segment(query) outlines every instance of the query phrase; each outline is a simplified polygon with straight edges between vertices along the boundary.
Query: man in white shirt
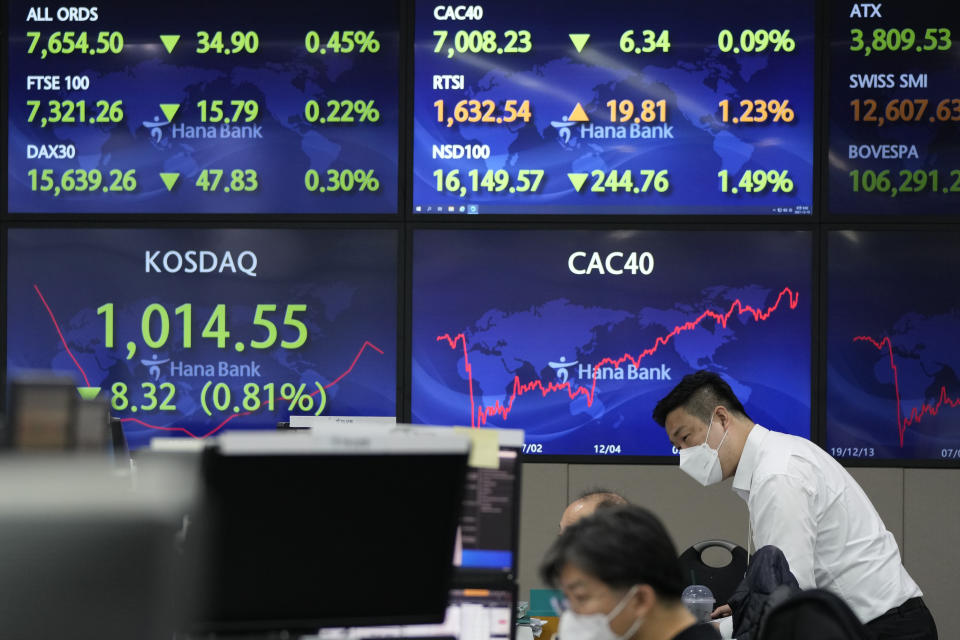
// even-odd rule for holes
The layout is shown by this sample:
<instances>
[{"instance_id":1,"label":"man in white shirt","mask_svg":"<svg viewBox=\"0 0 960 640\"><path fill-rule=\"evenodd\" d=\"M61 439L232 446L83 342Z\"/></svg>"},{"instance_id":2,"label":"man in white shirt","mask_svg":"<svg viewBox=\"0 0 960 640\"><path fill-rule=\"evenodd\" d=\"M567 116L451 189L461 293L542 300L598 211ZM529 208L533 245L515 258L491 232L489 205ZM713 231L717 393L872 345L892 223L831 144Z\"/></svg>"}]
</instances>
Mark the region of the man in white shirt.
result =
<instances>
[{"instance_id":1,"label":"man in white shirt","mask_svg":"<svg viewBox=\"0 0 960 640\"><path fill-rule=\"evenodd\" d=\"M716 373L701 371L685 376L675 388L658 403L653 413L654 420L664 428L670 440L680 451L680 468L705 486L733 477L733 490L747 502L755 548L773 544L782 550L802 589L826 588L844 599L860 620L881 640L900 638L936 640L937 632L933 618L923 602L920 589L903 568L897 544L860 486L838 462L809 440L768 430L752 421L728 384Z\"/></svg>"}]
</instances>

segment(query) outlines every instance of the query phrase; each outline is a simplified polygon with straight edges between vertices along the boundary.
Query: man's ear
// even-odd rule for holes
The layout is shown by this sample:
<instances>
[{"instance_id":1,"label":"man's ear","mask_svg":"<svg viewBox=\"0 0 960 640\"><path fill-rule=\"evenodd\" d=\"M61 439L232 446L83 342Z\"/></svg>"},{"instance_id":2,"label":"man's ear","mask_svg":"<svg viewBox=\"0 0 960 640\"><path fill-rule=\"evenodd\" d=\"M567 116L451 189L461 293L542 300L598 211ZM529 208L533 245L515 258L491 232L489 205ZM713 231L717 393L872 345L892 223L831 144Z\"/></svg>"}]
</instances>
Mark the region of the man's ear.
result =
<instances>
[{"instance_id":1,"label":"man's ear","mask_svg":"<svg viewBox=\"0 0 960 640\"><path fill-rule=\"evenodd\" d=\"M731 415L725 406L719 405L714 410L716 416L721 425L725 430L729 428L729 424L731 419Z\"/></svg>"},{"instance_id":2,"label":"man's ear","mask_svg":"<svg viewBox=\"0 0 960 640\"><path fill-rule=\"evenodd\" d=\"M656 593L651 585L643 584L637 586L636 590L627 607L632 609L634 616L639 617L646 617L657 601Z\"/></svg>"}]
</instances>

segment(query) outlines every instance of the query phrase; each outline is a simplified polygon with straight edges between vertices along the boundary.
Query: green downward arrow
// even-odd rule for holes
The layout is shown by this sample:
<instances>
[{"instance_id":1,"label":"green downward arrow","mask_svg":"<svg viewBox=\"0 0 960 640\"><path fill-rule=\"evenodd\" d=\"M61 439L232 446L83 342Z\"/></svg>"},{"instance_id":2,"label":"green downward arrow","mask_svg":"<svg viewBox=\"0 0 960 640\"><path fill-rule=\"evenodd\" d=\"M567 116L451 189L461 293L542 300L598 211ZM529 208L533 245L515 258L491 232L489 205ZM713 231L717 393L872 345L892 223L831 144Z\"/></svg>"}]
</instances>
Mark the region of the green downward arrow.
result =
<instances>
[{"instance_id":1,"label":"green downward arrow","mask_svg":"<svg viewBox=\"0 0 960 640\"><path fill-rule=\"evenodd\" d=\"M181 105L177 104L165 103L167 104L159 104L160 108L166 117L168 122L172 122L178 111Z\"/></svg>"},{"instance_id":2,"label":"green downward arrow","mask_svg":"<svg viewBox=\"0 0 960 640\"><path fill-rule=\"evenodd\" d=\"M581 189L589 176L589 174L585 173L568 173L567 175L574 187L577 192L580 192Z\"/></svg>"},{"instance_id":3,"label":"green downward arrow","mask_svg":"<svg viewBox=\"0 0 960 640\"><path fill-rule=\"evenodd\" d=\"M180 38L180 35L161 35L159 36L167 51L172 54L173 50L177 44Z\"/></svg>"},{"instance_id":4,"label":"green downward arrow","mask_svg":"<svg viewBox=\"0 0 960 640\"><path fill-rule=\"evenodd\" d=\"M91 400L95 399L98 395L102 387L77 387L78 392L81 397L85 400Z\"/></svg>"},{"instance_id":5,"label":"green downward arrow","mask_svg":"<svg viewBox=\"0 0 960 640\"><path fill-rule=\"evenodd\" d=\"M590 34L584 34L568 34L575 47L578 53L582 52L582 50L586 44L590 37Z\"/></svg>"},{"instance_id":6,"label":"green downward arrow","mask_svg":"<svg viewBox=\"0 0 960 640\"><path fill-rule=\"evenodd\" d=\"M179 177L180 173L167 173L162 172L159 174L169 192L170 190L171 192Z\"/></svg>"}]
</instances>

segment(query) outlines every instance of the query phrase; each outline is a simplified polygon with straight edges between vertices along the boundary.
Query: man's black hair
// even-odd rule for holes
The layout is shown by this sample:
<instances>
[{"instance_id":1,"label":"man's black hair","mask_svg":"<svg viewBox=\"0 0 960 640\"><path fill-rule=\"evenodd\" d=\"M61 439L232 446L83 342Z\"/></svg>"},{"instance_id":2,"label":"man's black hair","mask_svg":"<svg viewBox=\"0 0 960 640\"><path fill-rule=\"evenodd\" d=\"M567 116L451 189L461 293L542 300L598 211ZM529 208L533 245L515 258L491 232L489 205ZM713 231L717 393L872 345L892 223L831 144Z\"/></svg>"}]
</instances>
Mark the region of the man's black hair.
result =
<instances>
[{"instance_id":1,"label":"man's black hair","mask_svg":"<svg viewBox=\"0 0 960 640\"><path fill-rule=\"evenodd\" d=\"M667 395L658 402L653 411L653 420L664 428L667 415L679 407L705 423L709 422L713 410L718 406L723 406L729 411L740 414L750 419L743 406L734 393L728 383L717 374L706 370L702 370L686 375Z\"/></svg>"},{"instance_id":2,"label":"man's black hair","mask_svg":"<svg viewBox=\"0 0 960 640\"><path fill-rule=\"evenodd\" d=\"M542 580L556 588L563 570L568 565L572 565L614 589L627 589L636 584L649 584L661 600L678 600L685 586L675 547L663 525L653 513L637 505L624 505L600 510L565 529L550 547L541 563L540 572Z\"/></svg>"}]
</instances>

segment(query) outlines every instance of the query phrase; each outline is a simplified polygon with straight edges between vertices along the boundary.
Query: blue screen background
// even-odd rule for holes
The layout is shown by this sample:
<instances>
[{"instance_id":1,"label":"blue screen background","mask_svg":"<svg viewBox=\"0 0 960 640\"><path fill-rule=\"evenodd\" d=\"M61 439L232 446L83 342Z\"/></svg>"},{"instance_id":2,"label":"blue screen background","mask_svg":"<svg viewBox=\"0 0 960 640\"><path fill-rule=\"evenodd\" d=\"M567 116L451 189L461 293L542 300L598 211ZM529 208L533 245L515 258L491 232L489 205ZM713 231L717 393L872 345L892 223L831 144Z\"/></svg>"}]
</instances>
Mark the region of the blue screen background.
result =
<instances>
[{"instance_id":1,"label":"blue screen background","mask_svg":"<svg viewBox=\"0 0 960 640\"><path fill-rule=\"evenodd\" d=\"M680 0L668 3L605 2L602 11L584 12L583 3L566 0L548 3L485 2L482 21L436 21L433 2L419 1L416 6L413 210L467 206L467 213L527 213L598 214L602 213L739 214L811 213L812 205L814 94L814 2L804 1L777 3L749 0L706 11L702 2ZM579 101L594 124L610 124L608 100L640 99L666 99L673 139L587 139L576 125L566 140L564 120ZM456 169L464 175L471 169L546 169L544 183L537 194L468 193L466 197L437 191L435 171ZM668 169L672 188L666 194L603 194L574 190L567 173L632 169L636 180L638 169ZM525 29L531 32L532 52L512 55L434 53L434 30L450 30L449 42L457 30L496 30L502 42L504 31ZM459 99L496 100L501 110L506 99L531 100L532 121L510 125L438 123L435 101L444 98L449 112ZM787 99L798 116L790 123L733 126L719 122L719 100ZM797 46L793 52L746 54L721 53L717 45L718 33L725 28L739 34L740 29L788 29ZM736 175L747 169L787 169L796 186L793 193L723 194L716 174L723 168ZM671 50L639 55L621 53L620 35L628 29L670 30ZM486 160L434 160L433 145L490 145L492 155ZM434 74L463 74L464 91L433 89ZM578 54L568 34L591 33L587 46Z\"/></svg>"},{"instance_id":2,"label":"blue screen background","mask_svg":"<svg viewBox=\"0 0 960 640\"><path fill-rule=\"evenodd\" d=\"M142 383L174 383L176 411L112 411L123 420L130 447L144 446L154 435L206 436L223 428L272 428L289 417L288 401L277 398L274 412L265 405L246 416L242 403L245 383L305 386L304 394L313 393L314 409L321 403L317 382L326 387L326 415L396 415L396 377L397 233L389 230L350 230L18 229L9 231L7 269L7 379L27 370L54 370L72 376L78 386L85 385L81 371L109 399L113 383L127 383L129 400L143 408ZM255 253L258 259L255 278L241 273L146 273L145 251L165 251L211 250L220 257L229 250L235 260L244 249ZM167 344L154 350L146 346L141 324L145 309L152 303L163 304L171 320ZM252 324L257 304L276 304L278 310L265 316L277 325L278 337L273 347L260 350L249 346L251 340L265 340L266 328ZM201 333L217 303L226 305L226 328L231 332L223 349ZM297 329L282 322L288 304L307 304L307 312L294 314L308 327L306 344L296 349L280 348L280 340L296 341ZM201 404L202 387L209 381L228 385L233 399L225 411L217 411L208 391L209 416ZM115 347L105 347L105 319L96 310L108 301L115 304ZM175 315L174 308L192 302L192 348L183 348L182 316ZM185 368L173 369L175 363L213 365L214 375L184 375ZM252 375L221 375L220 362L230 365L257 365ZM51 307L77 365L60 340L43 300ZM160 334L158 318L151 323L153 340ZM135 342L136 354L128 360L127 342ZM248 345L242 353L234 349L237 341ZM152 372L154 356L162 363Z\"/></svg>"},{"instance_id":3,"label":"blue screen background","mask_svg":"<svg viewBox=\"0 0 960 640\"><path fill-rule=\"evenodd\" d=\"M729 382L753 419L773 429L810 437L811 319L811 234L803 231L776 232L688 231L419 230L414 233L412 360L412 418L413 422L524 428L527 445L539 444L546 455L595 455L595 445L619 445L621 455L670 455L672 449L662 429L651 418L653 406L686 374L705 367L718 372ZM652 275L575 275L568 269L568 257L575 252L652 252L655 260ZM591 397L592 378L580 369L606 358L622 359L623 380L601 379ZM630 364L652 369L670 376L659 380L627 379ZM755 322L752 314L737 312L747 304L769 317ZM724 329L704 311L727 315L733 309ZM678 328L677 333L663 344L656 342Z\"/></svg>"},{"instance_id":4,"label":"blue screen background","mask_svg":"<svg viewBox=\"0 0 960 640\"><path fill-rule=\"evenodd\" d=\"M955 122L928 122L941 100L956 97L956 89L960 82L956 38L960 31L960 7L953 3L887 3L882 6L882 18L861 19L849 17L853 3L829 3L832 22L829 45L830 63L828 189L829 210L831 214L902 215L955 214L960 196L960 173L950 173L960 168L960 129ZM874 29L913 29L918 42L924 42L924 30L931 27L953 30L953 50L917 53L909 50L893 53L877 51L866 57L861 51L851 52L851 28L863 30L866 47L872 44ZM894 187L902 186L904 178L900 171L939 170L939 191L906 192L853 190L852 170L886 172ZM879 105L875 116L885 117L885 107L891 99L907 100L928 99L925 115L917 122L891 122L887 117L881 127L877 122L856 122L850 101L872 99ZM849 158L849 146L916 145L918 158L878 159ZM893 74L893 86L885 88L850 88L851 76L865 77ZM927 75L925 88L900 87L902 74ZM952 187L952 193L942 192Z\"/></svg>"},{"instance_id":5,"label":"blue screen background","mask_svg":"<svg viewBox=\"0 0 960 640\"><path fill-rule=\"evenodd\" d=\"M167 1L147 18L141 5L114 0L98 3L97 23L24 22L29 8L39 4L19 0L9 3L9 69L18 70L9 85L8 203L11 213L397 213L399 109L399 14L396 2L324 3L314 10L301 3L280 0L267 7L261 2L238 0L227 5L179 0ZM257 99L262 137L254 139L189 139L173 137L173 126L201 124L197 101L223 99L228 112L230 99ZM135 193L62 193L58 196L31 190L30 169L135 169L139 187ZM122 100L126 118L117 124L40 126L28 121L27 99ZM126 45L120 55L28 55L27 31L41 31L45 37L54 30L121 31ZM374 100L382 116L377 124L319 125L305 121L305 103L312 98L324 105L331 99ZM328 169L373 169L380 182L379 192L311 193L304 188L304 174L311 168L325 176ZM324 44L334 30L374 30L382 48L377 54L307 54L304 39L308 30L318 31ZM254 193L205 192L194 185L202 169L256 169L260 188ZM261 49L253 54L197 54L197 31L223 31L226 46L232 30L258 32ZM26 91L27 74L88 75L91 87L86 91ZM78 155L72 160L28 160L27 144L74 144ZM157 128L145 125L167 120L159 106L162 102L182 104L170 125ZM182 34L172 55L163 48L158 34ZM158 173L181 173L178 184L169 192Z\"/></svg>"},{"instance_id":6,"label":"blue screen background","mask_svg":"<svg viewBox=\"0 0 960 640\"><path fill-rule=\"evenodd\" d=\"M960 237L956 232L894 231L834 231L828 235L829 278L826 446L834 456L848 458L865 457L881 459L934 459L955 458L960 447L960 383L956 373L960 365L960 295L953 285L960 269L955 250ZM923 417L911 421L915 413Z\"/></svg>"}]
</instances>

